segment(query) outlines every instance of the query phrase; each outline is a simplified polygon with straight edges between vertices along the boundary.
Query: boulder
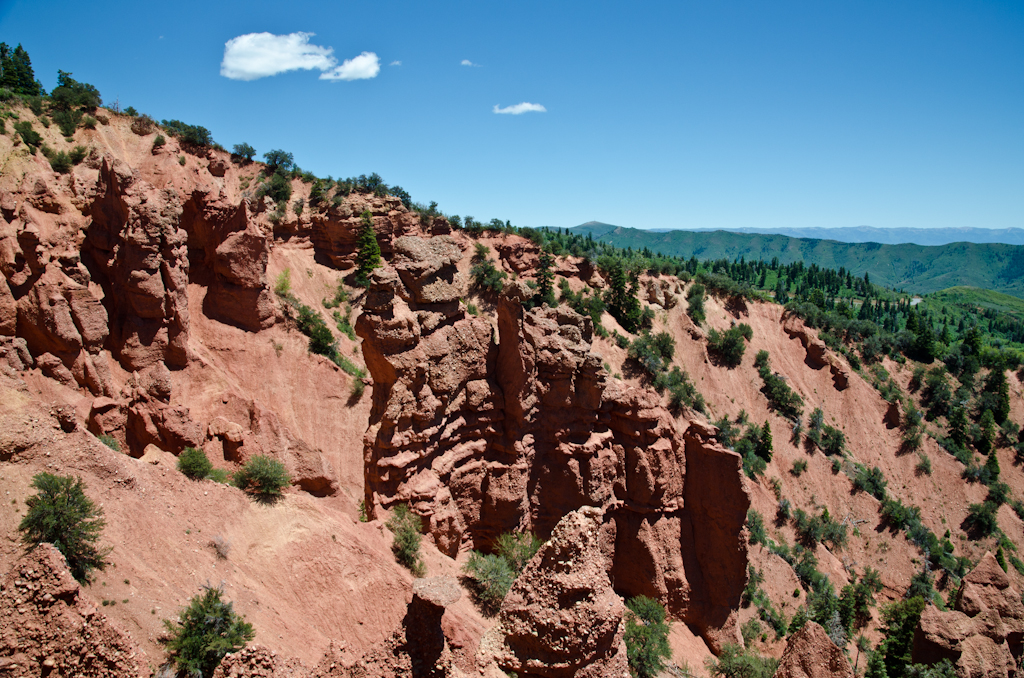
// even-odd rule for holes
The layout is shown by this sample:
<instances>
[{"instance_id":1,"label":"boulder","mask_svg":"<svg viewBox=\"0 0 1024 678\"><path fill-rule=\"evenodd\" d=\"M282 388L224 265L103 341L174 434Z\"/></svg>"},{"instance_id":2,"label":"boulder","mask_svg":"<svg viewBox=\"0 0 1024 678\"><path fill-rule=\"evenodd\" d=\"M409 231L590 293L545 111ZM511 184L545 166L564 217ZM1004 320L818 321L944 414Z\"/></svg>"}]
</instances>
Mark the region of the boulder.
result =
<instances>
[{"instance_id":1,"label":"boulder","mask_svg":"<svg viewBox=\"0 0 1024 678\"><path fill-rule=\"evenodd\" d=\"M773 678L855 678L849 662L841 649L835 645L821 626L813 621L809 621L798 631L790 636Z\"/></svg>"},{"instance_id":2,"label":"boulder","mask_svg":"<svg viewBox=\"0 0 1024 678\"><path fill-rule=\"evenodd\" d=\"M0 274L0 335L12 336L15 334L17 325L17 306L4 276Z\"/></svg>"},{"instance_id":3,"label":"boulder","mask_svg":"<svg viewBox=\"0 0 1024 678\"><path fill-rule=\"evenodd\" d=\"M624 603L612 588L600 542L603 510L591 507L583 507L564 516L545 543L516 580L501 606L496 623L481 642L481 665L493 662L507 672L546 678L607 677L625 678L630 676L624 639Z\"/></svg>"},{"instance_id":4,"label":"boulder","mask_svg":"<svg viewBox=\"0 0 1024 678\"><path fill-rule=\"evenodd\" d=\"M915 662L932 663L948 658L956 665L958 675L972 678L984 676L1014 676L1016 668L1015 657L1019 657L1024 649L1024 604L1019 593L991 553L987 552L975 568L962 579L953 610L942 611L930 606L926 607L915 631L912 657Z\"/></svg>"}]
</instances>

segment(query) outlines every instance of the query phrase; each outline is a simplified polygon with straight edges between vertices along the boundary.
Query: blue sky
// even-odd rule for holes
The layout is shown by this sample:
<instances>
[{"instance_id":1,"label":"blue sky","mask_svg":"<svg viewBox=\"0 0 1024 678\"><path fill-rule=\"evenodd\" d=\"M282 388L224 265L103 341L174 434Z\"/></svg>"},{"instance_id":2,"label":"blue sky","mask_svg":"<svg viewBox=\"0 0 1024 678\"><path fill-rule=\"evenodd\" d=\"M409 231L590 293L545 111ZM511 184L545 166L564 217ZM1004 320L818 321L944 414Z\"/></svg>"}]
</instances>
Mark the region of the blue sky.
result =
<instances>
[{"instance_id":1,"label":"blue sky","mask_svg":"<svg viewBox=\"0 0 1024 678\"><path fill-rule=\"evenodd\" d=\"M54 87L58 68L99 87L105 101L207 127L226 148L244 140L262 152L278 147L292 152L300 166L324 177L377 172L421 202L436 200L445 213L511 220L516 225L573 226L591 219L640 228L777 227L1024 227L1024 2L773 1L583 2L198 2L152 3L0 0L0 41L24 44L46 89ZM317 67L246 80L220 75L227 42L256 32L282 36L312 32L306 43L320 48ZM545 108L516 115L493 112L524 102Z\"/></svg>"}]
</instances>

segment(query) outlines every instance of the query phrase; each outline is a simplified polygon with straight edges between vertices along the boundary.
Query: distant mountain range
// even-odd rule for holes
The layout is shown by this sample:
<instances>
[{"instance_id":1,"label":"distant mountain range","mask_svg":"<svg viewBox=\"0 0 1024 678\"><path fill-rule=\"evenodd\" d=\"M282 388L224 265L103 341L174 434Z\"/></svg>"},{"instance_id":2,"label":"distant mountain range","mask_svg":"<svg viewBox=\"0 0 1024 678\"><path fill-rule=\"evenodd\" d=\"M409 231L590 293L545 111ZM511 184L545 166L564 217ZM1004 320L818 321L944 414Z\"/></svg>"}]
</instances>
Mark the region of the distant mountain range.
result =
<instances>
[{"instance_id":1,"label":"distant mountain range","mask_svg":"<svg viewBox=\"0 0 1024 678\"><path fill-rule=\"evenodd\" d=\"M858 276L868 272L873 283L923 294L957 286L968 286L998 291L1024 299L1024 246L995 243L958 242L935 246L912 244L849 243L823 239L796 238L787 235L717 231L650 231L591 222L569 229L572 233L591 234L595 240L638 250L647 249L667 255L708 259L740 259L769 261L776 256L782 264L798 261L835 269L842 267ZM963 229L977 232L984 229Z\"/></svg>"},{"instance_id":2,"label":"distant mountain range","mask_svg":"<svg viewBox=\"0 0 1024 678\"><path fill-rule=\"evenodd\" d=\"M819 239L850 243L863 243L898 244L909 243L928 246L935 246L959 242L980 243L997 243L1015 245L1024 245L1024 228L991 229L966 227L962 228L878 228L866 226L839 228L778 228L774 229L752 228L718 229L700 228L691 230L702 232L721 230L728 232L768 235L775 234L798 238ZM581 226L610 226L599 222L589 222ZM652 229L652 232L666 233L677 229Z\"/></svg>"}]
</instances>

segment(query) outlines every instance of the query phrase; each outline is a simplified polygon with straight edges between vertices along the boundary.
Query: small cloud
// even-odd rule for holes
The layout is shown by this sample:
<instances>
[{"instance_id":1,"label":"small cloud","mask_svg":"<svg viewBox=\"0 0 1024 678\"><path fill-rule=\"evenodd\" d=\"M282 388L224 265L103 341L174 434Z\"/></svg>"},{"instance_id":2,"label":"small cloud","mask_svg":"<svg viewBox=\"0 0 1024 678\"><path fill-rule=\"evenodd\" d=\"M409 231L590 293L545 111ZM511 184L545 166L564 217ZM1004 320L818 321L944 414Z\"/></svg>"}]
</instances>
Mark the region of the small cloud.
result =
<instances>
[{"instance_id":1,"label":"small cloud","mask_svg":"<svg viewBox=\"0 0 1024 678\"><path fill-rule=\"evenodd\" d=\"M496 114L505 114L518 115L529 112L546 112L546 108L542 105L532 103L524 102L503 108L501 108L497 105L494 106L493 111Z\"/></svg>"},{"instance_id":2,"label":"small cloud","mask_svg":"<svg viewBox=\"0 0 1024 678\"><path fill-rule=\"evenodd\" d=\"M342 80L349 81L361 79L370 79L376 77L380 70L380 60L374 52L362 52L360 55L344 61L341 65L320 75L319 80Z\"/></svg>"},{"instance_id":3,"label":"small cloud","mask_svg":"<svg viewBox=\"0 0 1024 678\"><path fill-rule=\"evenodd\" d=\"M403 63L399 60L394 60L396 61L393 61L388 65L393 66L401 66L402 64Z\"/></svg>"},{"instance_id":4,"label":"small cloud","mask_svg":"<svg viewBox=\"0 0 1024 678\"><path fill-rule=\"evenodd\" d=\"M238 80L249 81L293 70L326 70L334 67L338 61L332 56L333 48L309 44L309 39L315 34L302 32L280 35L264 32L241 35L226 42L220 73L223 77Z\"/></svg>"},{"instance_id":5,"label":"small cloud","mask_svg":"<svg viewBox=\"0 0 1024 678\"><path fill-rule=\"evenodd\" d=\"M460 65L464 66L473 67L479 67L480 65L474 63L467 59L463 59L460 63Z\"/></svg>"}]
</instances>

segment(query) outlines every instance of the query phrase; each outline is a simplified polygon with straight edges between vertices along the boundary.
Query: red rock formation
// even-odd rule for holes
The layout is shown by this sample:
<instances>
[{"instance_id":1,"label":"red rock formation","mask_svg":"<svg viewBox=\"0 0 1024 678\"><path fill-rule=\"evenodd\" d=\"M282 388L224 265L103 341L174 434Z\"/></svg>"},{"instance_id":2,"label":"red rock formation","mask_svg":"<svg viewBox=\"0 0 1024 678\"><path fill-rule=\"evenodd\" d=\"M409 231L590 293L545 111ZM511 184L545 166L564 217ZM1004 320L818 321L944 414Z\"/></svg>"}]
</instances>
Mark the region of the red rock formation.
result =
<instances>
[{"instance_id":1,"label":"red rock formation","mask_svg":"<svg viewBox=\"0 0 1024 678\"><path fill-rule=\"evenodd\" d=\"M354 267L358 237L362 227L361 214L365 211L371 211L374 230L382 252L388 254L392 253L394 240L402 236L419 231L420 215L408 211L398 198L392 196L376 197L371 194L352 194L341 205L333 205L323 211L316 212L311 215L310 238L318 254L334 267L344 270ZM435 217L435 232L446 232L447 222L443 217Z\"/></svg>"},{"instance_id":2,"label":"red rock formation","mask_svg":"<svg viewBox=\"0 0 1024 678\"><path fill-rule=\"evenodd\" d=\"M107 620L87 597L73 578L63 556L51 544L41 544L16 562L3 579L0 589L0 671L5 676L22 677L48 675L121 678L125 676L146 675L145 667L130 636Z\"/></svg>"},{"instance_id":3,"label":"red rock formation","mask_svg":"<svg viewBox=\"0 0 1024 678\"><path fill-rule=\"evenodd\" d=\"M968 678L980 678L984 676L1014 676L1018 659L1024 651L1024 604L1019 593L991 553L987 552L977 566L962 581L953 610L941 611L932 606L925 607L914 636L913 657L915 662L932 663L945 659L951 660L957 667L958 675Z\"/></svg>"},{"instance_id":4,"label":"red rock formation","mask_svg":"<svg viewBox=\"0 0 1024 678\"><path fill-rule=\"evenodd\" d=\"M854 674L848 660L840 648L835 645L822 627L813 621L809 621L797 632L788 638L787 645L773 678L853 678Z\"/></svg>"},{"instance_id":5,"label":"red rock formation","mask_svg":"<svg viewBox=\"0 0 1024 678\"><path fill-rule=\"evenodd\" d=\"M745 581L745 545L740 535L749 501L742 485L739 457L714 443L709 430L694 422L680 428L652 391L630 388L606 377L599 357L590 351L591 321L567 308L525 310L521 302L530 292L521 285L510 283L498 304L498 340L487 320L466 315L458 301L466 289L454 270L462 251L444 239L399 238L393 265L377 269L356 327L374 383L374 402L365 442L366 505L372 511L406 501L423 517L439 549L452 555L465 543L484 549L502 532L523 528L547 536L564 515L583 506L607 506L602 534L612 557L611 575L616 591L660 597L676 613L699 628L715 648L738 637L734 612Z\"/></svg>"},{"instance_id":6,"label":"red rock formation","mask_svg":"<svg viewBox=\"0 0 1024 678\"><path fill-rule=\"evenodd\" d=\"M502 604L495 626L490 629L481 643L480 664L493 662L503 669L528 678L626 678L629 674L624 637L624 603L612 588L600 542L603 509L584 507L565 515L555 528L549 541L544 544L515 582Z\"/></svg>"},{"instance_id":7,"label":"red rock formation","mask_svg":"<svg viewBox=\"0 0 1024 678\"><path fill-rule=\"evenodd\" d=\"M829 351L826 345L811 329L807 328L803 320L797 316L787 312L783 314L783 329L791 337L799 339L807 352L805 363L813 369L821 369L828 366L832 375L835 388L840 391L845 390L849 385L849 371L843 362Z\"/></svg>"}]
</instances>

